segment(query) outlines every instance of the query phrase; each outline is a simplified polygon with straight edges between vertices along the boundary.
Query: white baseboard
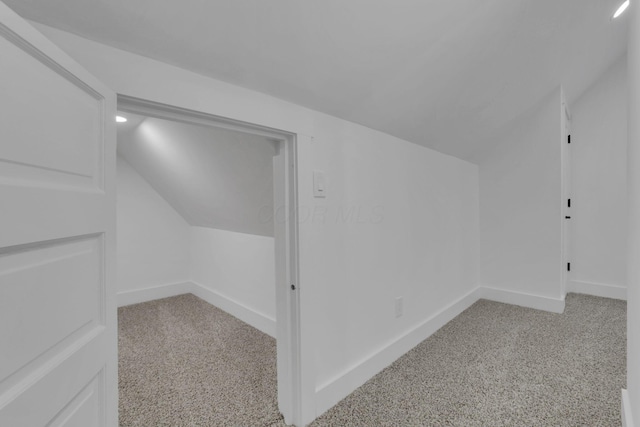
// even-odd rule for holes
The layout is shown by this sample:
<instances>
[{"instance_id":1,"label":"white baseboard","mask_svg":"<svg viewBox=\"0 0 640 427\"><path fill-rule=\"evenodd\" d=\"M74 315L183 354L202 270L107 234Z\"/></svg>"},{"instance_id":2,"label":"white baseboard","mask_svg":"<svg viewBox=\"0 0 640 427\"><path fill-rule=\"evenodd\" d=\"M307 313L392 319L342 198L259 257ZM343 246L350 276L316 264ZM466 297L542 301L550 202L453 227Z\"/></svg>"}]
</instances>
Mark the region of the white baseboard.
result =
<instances>
[{"instance_id":1,"label":"white baseboard","mask_svg":"<svg viewBox=\"0 0 640 427\"><path fill-rule=\"evenodd\" d=\"M567 286L567 292L579 293L601 297L623 300L627 300L627 291L626 287L612 285L574 280L570 280Z\"/></svg>"},{"instance_id":2,"label":"white baseboard","mask_svg":"<svg viewBox=\"0 0 640 427\"><path fill-rule=\"evenodd\" d=\"M203 285L191 282L191 287L189 292L226 312L268 335L274 338L276 337L276 323L275 319L270 318L265 315L245 306L241 303L208 288Z\"/></svg>"},{"instance_id":3,"label":"white baseboard","mask_svg":"<svg viewBox=\"0 0 640 427\"><path fill-rule=\"evenodd\" d=\"M565 304L564 299L557 299L487 287L477 287L399 337L391 341L332 379L319 386L316 390L316 412L318 417L374 376L434 333L480 299L484 299L558 313L563 313ZM272 337L276 336L276 321L247 307L240 303L200 284L189 282L118 293L118 306L127 305L187 293L191 293ZM623 391L623 404L624 406L625 391ZM633 427L631 423L626 426Z\"/></svg>"},{"instance_id":4,"label":"white baseboard","mask_svg":"<svg viewBox=\"0 0 640 427\"><path fill-rule=\"evenodd\" d=\"M448 306L394 340L385 345L333 379L318 387L316 391L316 411L318 417L322 414L389 365L430 336L443 326L479 300L476 288Z\"/></svg>"},{"instance_id":5,"label":"white baseboard","mask_svg":"<svg viewBox=\"0 0 640 427\"><path fill-rule=\"evenodd\" d=\"M536 309L556 313L563 313L565 306L565 298L559 298L557 299L524 293L505 290L482 286L478 290L480 298L503 303Z\"/></svg>"},{"instance_id":6,"label":"white baseboard","mask_svg":"<svg viewBox=\"0 0 640 427\"><path fill-rule=\"evenodd\" d=\"M183 294L190 293L192 286L192 282L183 282L177 283L150 287L117 293L117 303L119 307L170 297Z\"/></svg>"},{"instance_id":7,"label":"white baseboard","mask_svg":"<svg viewBox=\"0 0 640 427\"><path fill-rule=\"evenodd\" d=\"M633 419L632 418L631 407L627 390L623 389L622 390L621 408L622 424L623 427L634 427Z\"/></svg>"},{"instance_id":8,"label":"white baseboard","mask_svg":"<svg viewBox=\"0 0 640 427\"><path fill-rule=\"evenodd\" d=\"M194 282L184 282L173 284L163 285L128 291L117 293L117 301L119 307L190 293L204 300L237 318L268 335L275 338L276 334L276 321L254 310L247 307L243 304Z\"/></svg>"},{"instance_id":9,"label":"white baseboard","mask_svg":"<svg viewBox=\"0 0 640 427\"><path fill-rule=\"evenodd\" d=\"M339 375L319 386L316 391L316 411L318 416L325 412L393 362L430 336L480 299L484 299L557 313L563 313L565 305L564 297L557 299L486 287L478 287L457 300L422 323L363 359Z\"/></svg>"}]
</instances>

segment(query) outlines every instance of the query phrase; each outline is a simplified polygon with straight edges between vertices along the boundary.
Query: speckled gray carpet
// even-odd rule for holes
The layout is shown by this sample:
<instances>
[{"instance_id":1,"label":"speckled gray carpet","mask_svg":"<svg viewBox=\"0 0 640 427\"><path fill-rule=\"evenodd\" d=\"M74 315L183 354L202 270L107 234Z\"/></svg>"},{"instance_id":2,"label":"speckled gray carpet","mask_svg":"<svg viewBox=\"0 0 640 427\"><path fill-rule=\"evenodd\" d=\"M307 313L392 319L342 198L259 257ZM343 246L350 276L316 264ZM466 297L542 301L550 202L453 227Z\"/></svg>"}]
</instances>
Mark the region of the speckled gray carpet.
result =
<instances>
[{"instance_id":1,"label":"speckled gray carpet","mask_svg":"<svg viewBox=\"0 0 640 427\"><path fill-rule=\"evenodd\" d=\"M481 300L342 401L314 422L312 427L331 426L620 426L620 389L625 387L626 323L626 302L573 294L568 294L565 313L561 315ZM124 426L284 426L276 408L275 341L194 296L184 295L120 309L120 422Z\"/></svg>"},{"instance_id":2,"label":"speckled gray carpet","mask_svg":"<svg viewBox=\"0 0 640 427\"><path fill-rule=\"evenodd\" d=\"M277 408L276 381L276 351L275 340L193 295L188 294L125 307L119 309L119 357L120 425L145 427L166 426L262 426L283 425Z\"/></svg>"}]
</instances>

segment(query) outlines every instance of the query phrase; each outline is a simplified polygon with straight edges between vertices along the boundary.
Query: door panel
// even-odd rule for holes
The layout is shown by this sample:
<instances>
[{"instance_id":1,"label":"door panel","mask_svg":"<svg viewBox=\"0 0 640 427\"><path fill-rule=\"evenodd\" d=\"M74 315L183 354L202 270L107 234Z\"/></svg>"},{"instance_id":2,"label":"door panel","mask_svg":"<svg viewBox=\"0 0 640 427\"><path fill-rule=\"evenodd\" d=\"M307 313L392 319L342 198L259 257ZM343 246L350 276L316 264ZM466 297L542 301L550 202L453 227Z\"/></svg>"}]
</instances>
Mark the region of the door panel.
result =
<instances>
[{"instance_id":1,"label":"door panel","mask_svg":"<svg viewBox=\"0 0 640 427\"><path fill-rule=\"evenodd\" d=\"M57 171L63 174L88 178L97 177L97 157L101 152L101 136L102 97L47 59L42 58L39 51L24 43L17 45L9 40L0 38L0 50L3 54L2 77L7 84L2 85L2 100L13 107L4 111L6 115L3 119L4 132L15 136L16 144L0 144L0 159L4 162L21 164L31 168ZM65 108L58 108L62 102ZM31 114L25 115L26 110ZM37 125L33 122L37 119Z\"/></svg>"},{"instance_id":2,"label":"door panel","mask_svg":"<svg viewBox=\"0 0 640 427\"><path fill-rule=\"evenodd\" d=\"M95 377L93 381L74 397L70 404L57 415L49 427L82 427L92 425L100 425L100 404L102 392L103 378L103 371Z\"/></svg>"},{"instance_id":3,"label":"door panel","mask_svg":"<svg viewBox=\"0 0 640 427\"><path fill-rule=\"evenodd\" d=\"M43 36L0 2L0 165L0 426L117 426L117 351L114 260L115 242L115 95Z\"/></svg>"},{"instance_id":4,"label":"door panel","mask_svg":"<svg viewBox=\"0 0 640 427\"><path fill-rule=\"evenodd\" d=\"M104 346L104 328L100 327L94 329L67 347L59 354L48 360L46 364L37 368L19 385L23 386L3 395L8 397L8 401L0 413L0 426L24 427L47 426L55 420L59 414L72 404L75 397L98 376L104 376L101 365L100 347ZM104 414L98 422L87 426L114 426L118 424L106 424ZM104 408L104 395L100 403L100 409Z\"/></svg>"},{"instance_id":5,"label":"door panel","mask_svg":"<svg viewBox=\"0 0 640 427\"><path fill-rule=\"evenodd\" d=\"M0 356L0 382L15 373L25 365L55 346L76 331L89 324L102 325L100 301L103 287L101 282L102 260L100 236L87 239L48 243L27 248L15 248L0 258L0 287L3 297L0 303L0 324L9 326L0 330L0 342L8 344ZM37 340L22 340L26 336L38 336Z\"/></svg>"}]
</instances>

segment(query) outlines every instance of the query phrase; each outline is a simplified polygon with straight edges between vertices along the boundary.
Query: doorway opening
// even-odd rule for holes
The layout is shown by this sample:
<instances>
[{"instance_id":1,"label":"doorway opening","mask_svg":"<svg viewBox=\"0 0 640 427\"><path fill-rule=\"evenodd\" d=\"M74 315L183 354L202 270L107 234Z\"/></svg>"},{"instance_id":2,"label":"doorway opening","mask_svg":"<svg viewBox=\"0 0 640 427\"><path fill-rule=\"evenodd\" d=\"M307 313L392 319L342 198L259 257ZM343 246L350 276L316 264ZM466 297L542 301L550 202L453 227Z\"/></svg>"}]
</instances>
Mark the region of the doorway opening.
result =
<instances>
[{"instance_id":1,"label":"doorway opening","mask_svg":"<svg viewBox=\"0 0 640 427\"><path fill-rule=\"evenodd\" d=\"M147 292L151 299L179 294L192 293L276 339L278 408L287 424L299 424L301 419L300 360L300 316L298 282L298 259L296 134L126 96L118 96L118 112L132 119L124 126L137 127L138 133L145 132L149 140L155 140L154 155L170 160L173 176L180 176L182 183L200 183L209 176L197 151L189 151L185 140L170 144L156 133L163 125L187 132L215 132L221 135L244 135L243 142L228 141L227 146L238 161L246 160L243 167L221 158L217 166L227 169L234 182L213 183L226 187L227 195L235 194L233 189L252 188L253 194L239 198L231 210L215 217L209 214L217 202L209 187L195 189L185 185L179 186L160 170L147 170L147 175L154 176L152 186L157 192L160 186L168 192L171 205L184 212L191 227L189 249L189 281L168 286L159 286ZM119 133L118 161L143 164L151 161L140 147L120 147L121 144L141 143L135 140L121 141ZM236 295L228 289L216 289L214 282L221 277L219 273L211 274L209 270L214 263L217 259L226 270L220 274L231 280L241 274L245 281ZM215 239L242 245L250 241L251 249L245 251L239 246L237 252L243 259L229 259L230 253L211 244L212 232ZM249 274L255 270L268 271L270 262L274 274L272 291L258 288L257 278ZM263 162L266 151L271 153L271 181L253 185L266 169ZM134 291L118 293L119 305L137 302ZM251 154L241 147L253 143L262 154ZM189 159L199 161L200 168L189 168ZM118 244L119 260L123 254ZM252 257L257 264L247 264ZM269 301L269 291L275 300Z\"/></svg>"}]
</instances>

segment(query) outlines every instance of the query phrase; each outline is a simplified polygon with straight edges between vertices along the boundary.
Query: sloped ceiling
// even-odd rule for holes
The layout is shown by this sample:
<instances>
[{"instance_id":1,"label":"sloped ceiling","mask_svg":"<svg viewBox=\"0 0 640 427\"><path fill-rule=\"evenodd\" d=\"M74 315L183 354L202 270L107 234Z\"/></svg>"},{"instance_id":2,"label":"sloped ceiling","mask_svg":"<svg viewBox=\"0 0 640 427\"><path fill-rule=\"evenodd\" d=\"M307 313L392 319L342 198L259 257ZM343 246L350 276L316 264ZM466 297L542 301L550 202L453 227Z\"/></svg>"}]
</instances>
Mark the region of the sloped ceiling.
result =
<instances>
[{"instance_id":1,"label":"sloped ceiling","mask_svg":"<svg viewBox=\"0 0 640 427\"><path fill-rule=\"evenodd\" d=\"M275 152L275 145L265 138L233 131L126 114L129 122L118 125L118 151L190 225L268 236L273 236L273 156Z\"/></svg>"},{"instance_id":2,"label":"sloped ceiling","mask_svg":"<svg viewBox=\"0 0 640 427\"><path fill-rule=\"evenodd\" d=\"M491 145L493 135L563 84L570 103L586 90L607 67L624 54L626 47L626 18L609 19L622 0L326 0L319 1L281 0L205 1L201 0L4 0L24 17L94 40L186 68L222 80L263 92L373 128L466 159Z\"/></svg>"}]
</instances>

